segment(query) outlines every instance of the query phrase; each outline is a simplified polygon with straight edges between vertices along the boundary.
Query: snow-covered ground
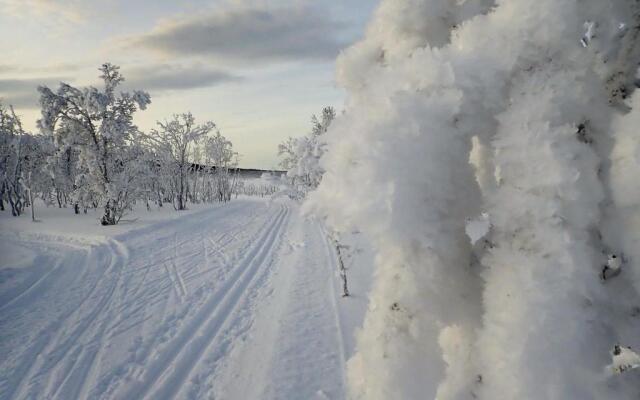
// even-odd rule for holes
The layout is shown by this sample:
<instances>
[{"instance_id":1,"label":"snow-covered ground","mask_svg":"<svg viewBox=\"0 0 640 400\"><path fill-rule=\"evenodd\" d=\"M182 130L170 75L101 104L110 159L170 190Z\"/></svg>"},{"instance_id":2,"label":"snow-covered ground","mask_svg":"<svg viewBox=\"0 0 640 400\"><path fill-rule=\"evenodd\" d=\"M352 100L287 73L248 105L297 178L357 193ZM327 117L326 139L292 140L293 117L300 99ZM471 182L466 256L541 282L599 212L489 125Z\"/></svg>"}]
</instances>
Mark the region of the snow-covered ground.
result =
<instances>
[{"instance_id":1,"label":"snow-covered ground","mask_svg":"<svg viewBox=\"0 0 640 400\"><path fill-rule=\"evenodd\" d=\"M342 299L335 250L318 221L301 216L296 204L286 199L269 200L242 198L223 205L206 206L179 213L172 210L136 212L127 223L108 228L98 226L94 215L69 216L70 210L40 209L40 223L32 223L26 218L0 217L0 399L64 399L87 398L131 399L206 398L235 399L337 399L345 397L345 362L354 352L353 330L362 323L369 281L368 252L358 246L358 234L349 237L359 263L348 262L353 297Z\"/></svg>"}]
</instances>

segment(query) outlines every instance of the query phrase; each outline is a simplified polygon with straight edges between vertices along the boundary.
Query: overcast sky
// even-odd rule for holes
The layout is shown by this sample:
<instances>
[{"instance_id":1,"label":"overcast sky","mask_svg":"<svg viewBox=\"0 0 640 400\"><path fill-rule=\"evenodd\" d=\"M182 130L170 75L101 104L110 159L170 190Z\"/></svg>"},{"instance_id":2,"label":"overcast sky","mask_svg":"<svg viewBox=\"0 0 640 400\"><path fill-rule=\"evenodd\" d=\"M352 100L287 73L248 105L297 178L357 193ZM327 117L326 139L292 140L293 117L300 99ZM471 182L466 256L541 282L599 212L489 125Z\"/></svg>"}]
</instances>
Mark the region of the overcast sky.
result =
<instances>
[{"instance_id":1,"label":"overcast sky","mask_svg":"<svg viewBox=\"0 0 640 400\"><path fill-rule=\"evenodd\" d=\"M341 109L344 94L334 83L334 60L340 50L360 37L378 0L181 0L0 0L0 52L0 99L14 105L27 128L34 129L38 115L36 87L41 84L57 87L60 80L78 86L97 84L97 67L106 61L119 65L126 80L125 89L144 89L152 95L152 105L135 118L140 129L147 130L173 113L192 111L198 120L213 120L243 156L241 163L244 167L274 168L277 163L277 144L287 137L305 134L309 129L310 116L327 104Z\"/></svg>"}]
</instances>

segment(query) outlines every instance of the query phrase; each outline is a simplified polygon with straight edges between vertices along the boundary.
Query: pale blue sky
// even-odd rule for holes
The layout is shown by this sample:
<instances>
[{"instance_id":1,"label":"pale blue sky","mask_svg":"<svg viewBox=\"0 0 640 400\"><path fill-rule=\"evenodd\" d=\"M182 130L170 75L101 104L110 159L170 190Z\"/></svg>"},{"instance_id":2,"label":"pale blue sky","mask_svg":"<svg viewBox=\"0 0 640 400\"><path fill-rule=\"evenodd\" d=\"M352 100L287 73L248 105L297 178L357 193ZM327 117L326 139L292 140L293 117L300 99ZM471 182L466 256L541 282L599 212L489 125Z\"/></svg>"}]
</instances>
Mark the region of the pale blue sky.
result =
<instances>
[{"instance_id":1,"label":"pale blue sky","mask_svg":"<svg viewBox=\"0 0 640 400\"><path fill-rule=\"evenodd\" d=\"M106 61L120 65L128 87L150 91L153 105L136 117L136 124L145 131L173 113L192 111L198 120L214 120L243 156L241 163L246 167L273 168L277 164L276 147L285 137L302 135L308 131L310 116L327 104L341 108L345 94L334 83L335 54L360 36L378 0L328 0L318 1L296 0L147 0L0 0L0 50L4 56L0 63L0 99L14 105L29 129L34 129L39 113L35 88L42 83L55 86L61 80L79 86L97 83L97 66Z\"/></svg>"}]
</instances>

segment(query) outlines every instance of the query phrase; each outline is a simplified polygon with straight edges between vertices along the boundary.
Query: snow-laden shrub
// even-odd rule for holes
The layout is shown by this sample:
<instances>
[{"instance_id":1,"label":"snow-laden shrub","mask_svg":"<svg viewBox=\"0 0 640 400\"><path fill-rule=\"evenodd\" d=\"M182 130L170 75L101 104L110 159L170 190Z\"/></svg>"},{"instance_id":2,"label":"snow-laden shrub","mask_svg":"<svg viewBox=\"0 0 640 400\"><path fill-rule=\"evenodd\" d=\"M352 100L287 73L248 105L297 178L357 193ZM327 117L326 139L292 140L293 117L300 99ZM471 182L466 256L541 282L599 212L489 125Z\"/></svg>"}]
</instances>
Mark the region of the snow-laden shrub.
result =
<instances>
[{"instance_id":1,"label":"snow-laden shrub","mask_svg":"<svg viewBox=\"0 0 640 400\"><path fill-rule=\"evenodd\" d=\"M311 194L307 207L326 216L333 228L343 231L355 226L367 232L377 253L375 281L364 326L358 336L359 352L348 362L351 397L373 399L498 399L629 398L640 390L640 381L628 379L609 383L603 374L613 342L636 344L640 325L629 305L640 302L637 290L629 281L639 268L629 261L619 276L607 283L600 279L602 267L611 252L630 252L636 240L632 231L638 216L637 199L631 198L628 215L616 217L617 187L629 186L632 173L617 171L637 161L630 158L628 146L617 148L618 140L634 141L630 130L638 108L626 98L632 93L639 56L639 6L631 0L504 1L388 0L381 2L363 40L344 52L338 60L338 80L349 93L345 113L336 119L325 136L327 148L319 164L325 171L318 190ZM465 233L467 222L486 211L492 224L488 237L472 248ZM618 235L610 225L615 218L626 220ZM621 160L612 163L612 150Z\"/></svg>"},{"instance_id":2,"label":"snow-laden shrub","mask_svg":"<svg viewBox=\"0 0 640 400\"><path fill-rule=\"evenodd\" d=\"M637 181L640 176L640 113L633 111L625 115L619 115L614 122L613 131L616 140L611 151L611 187L612 199L615 206L610 213L610 222L607 226L607 233L615 238L614 241L621 243L620 249L628 260L624 267L632 266L629 270L636 291L640 293L640 267L635 266L640 262L640 186ZM640 110L640 93L635 92L630 102L633 110Z\"/></svg>"},{"instance_id":3,"label":"snow-laden shrub","mask_svg":"<svg viewBox=\"0 0 640 400\"><path fill-rule=\"evenodd\" d=\"M311 119L312 125L312 130L305 136L296 138L290 137L278 146L278 154L281 158L280 165L287 172L286 176L294 197L298 197L303 198L309 190L314 190L320 184L324 171L319 161L325 151L324 133L328 130L332 122L335 118L335 110L331 107L325 107L322 111L320 119L314 114Z\"/></svg>"},{"instance_id":4,"label":"snow-laden shrub","mask_svg":"<svg viewBox=\"0 0 640 400\"><path fill-rule=\"evenodd\" d=\"M43 133L53 136L58 148L71 148L78 152L78 166L81 172L75 177L76 196L85 199L89 197L100 201L104 211L101 221L102 225L115 225L135 201L138 185L133 167L136 162L138 154L131 142L136 138L137 128L132 122L134 113L139 109L144 110L150 102L149 94L141 91L116 93L123 79L118 67L106 62L100 69L104 86L102 90L92 87L81 89L62 83L55 92L46 86L39 87L42 117L38 122Z\"/></svg>"}]
</instances>

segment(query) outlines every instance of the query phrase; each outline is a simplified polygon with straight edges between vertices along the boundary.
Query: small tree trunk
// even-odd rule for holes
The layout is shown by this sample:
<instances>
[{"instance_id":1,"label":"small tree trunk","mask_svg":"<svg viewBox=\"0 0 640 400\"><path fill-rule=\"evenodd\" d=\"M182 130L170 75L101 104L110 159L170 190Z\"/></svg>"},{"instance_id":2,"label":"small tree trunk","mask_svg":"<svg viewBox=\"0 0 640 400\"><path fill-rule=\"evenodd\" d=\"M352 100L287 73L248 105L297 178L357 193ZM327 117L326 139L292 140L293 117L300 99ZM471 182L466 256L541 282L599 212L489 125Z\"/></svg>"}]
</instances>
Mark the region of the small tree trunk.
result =
<instances>
[{"instance_id":1,"label":"small tree trunk","mask_svg":"<svg viewBox=\"0 0 640 400\"><path fill-rule=\"evenodd\" d=\"M185 209L184 202L185 191L184 182L184 175L182 169L184 167L181 167L180 174L179 190L178 197L178 210L183 210Z\"/></svg>"},{"instance_id":2,"label":"small tree trunk","mask_svg":"<svg viewBox=\"0 0 640 400\"><path fill-rule=\"evenodd\" d=\"M114 209L111 205L111 201L110 200L105 204L104 214L100 223L104 226L112 225L116 225L117 223L115 214L116 214Z\"/></svg>"},{"instance_id":3,"label":"small tree trunk","mask_svg":"<svg viewBox=\"0 0 640 400\"><path fill-rule=\"evenodd\" d=\"M347 278L346 269L345 267L341 250L344 247L340 245L338 241L334 239L334 246L335 246L338 258L340 273L343 285L343 297L347 297L351 294L349 294Z\"/></svg>"},{"instance_id":4,"label":"small tree trunk","mask_svg":"<svg viewBox=\"0 0 640 400\"><path fill-rule=\"evenodd\" d=\"M8 202L9 202L11 208L12 216L16 217L19 216L19 212L18 211L12 195L11 192L11 190L8 190L7 193Z\"/></svg>"},{"instance_id":5,"label":"small tree trunk","mask_svg":"<svg viewBox=\"0 0 640 400\"><path fill-rule=\"evenodd\" d=\"M4 182L3 183L0 190L0 211L5 211L4 198L5 190L6 186Z\"/></svg>"},{"instance_id":6,"label":"small tree trunk","mask_svg":"<svg viewBox=\"0 0 640 400\"><path fill-rule=\"evenodd\" d=\"M16 191L15 207L16 209L16 216L21 216L24 209L24 204L21 197L22 194L18 193L18 191Z\"/></svg>"},{"instance_id":7,"label":"small tree trunk","mask_svg":"<svg viewBox=\"0 0 640 400\"><path fill-rule=\"evenodd\" d=\"M31 210L32 222L36 222L35 211L35 207L32 188L32 173L33 172L29 171L28 176L29 188L28 186L29 201Z\"/></svg>"}]
</instances>

